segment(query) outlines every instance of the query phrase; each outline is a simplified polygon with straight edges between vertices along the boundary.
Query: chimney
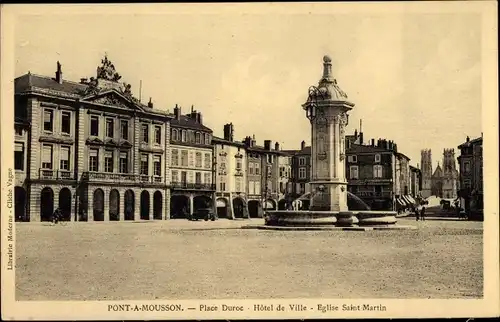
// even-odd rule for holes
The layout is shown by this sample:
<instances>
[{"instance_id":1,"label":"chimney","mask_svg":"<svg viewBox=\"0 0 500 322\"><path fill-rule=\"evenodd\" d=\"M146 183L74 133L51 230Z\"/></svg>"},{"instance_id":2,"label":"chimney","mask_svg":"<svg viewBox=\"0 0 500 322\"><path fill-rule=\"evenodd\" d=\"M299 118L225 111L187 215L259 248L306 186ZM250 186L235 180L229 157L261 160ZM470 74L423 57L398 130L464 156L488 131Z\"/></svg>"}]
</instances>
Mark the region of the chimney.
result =
<instances>
[{"instance_id":1,"label":"chimney","mask_svg":"<svg viewBox=\"0 0 500 322\"><path fill-rule=\"evenodd\" d=\"M232 142L234 139L234 135L233 124L231 123L224 125L224 139ZM245 140L245 141L250 138L248 137L246 137Z\"/></svg>"},{"instance_id":2,"label":"chimney","mask_svg":"<svg viewBox=\"0 0 500 322\"><path fill-rule=\"evenodd\" d=\"M270 152L271 148L271 140L264 140L264 146L265 150L269 150Z\"/></svg>"},{"instance_id":3,"label":"chimney","mask_svg":"<svg viewBox=\"0 0 500 322\"><path fill-rule=\"evenodd\" d=\"M174 114L176 119L179 120L180 120L181 114L181 107L178 107L177 103L174 109Z\"/></svg>"},{"instance_id":4,"label":"chimney","mask_svg":"<svg viewBox=\"0 0 500 322\"><path fill-rule=\"evenodd\" d=\"M469 136L467 136L466 141L467 142L471 141L470 140Z\"/></svg>"},{"instance_id":5,"label":"chimney","mask_svg":"<svg viewBox=\"0 0 500 322\"><path fill-rule=\"evenodd\" d=\"M250 147L251 145L251 138L248 136L246 136L243 141L246 147Z\"/></svg>"},{"instance_id":6,"label":"chimney","mask_svg":"<svg viewBox=\"0 0 500 322\"><path fill-rule=\"evenodd\" d=\"M152 98L150 97L149 101L147 105L149 108L153 108Z\"/></svg>"},{"instance_id":7,"label":"chimney","mask_svg":"<svg viewBox=\"0 0 500 322\"><path fill-rule=\"evenodd\" d=\"M197 120L199 124L203 125L203 122L202 113L200 112L197 113L198 117L198 120Z\"/></svg>"},{"instance_id":8,"label":"chimney","mask_svg":"<svg viewBox=\"0 0 500 322\"><path fill-rule=\"evenodd\" d=\"M363 132L360 132L359 135L359 144L362 145L363 145L364 141L363 140Z\"/></svg>"},{"instance_id":9,"label":"chimney","mask_svg":"<svg viewBox=\"0 0 500 322\"><path fill-rule=\"evenodd\" d=\"M371 146L374 147L375 145L375 141L372 137L371 142Z\"/></svg>"},{"instance_id":10,"label":"chimney","mask_svg":"<svg viewBox=\"0 0 500 322\"><path fill-rule=\"evenodd\" d=\"M275 145L275 150L278 151L280 150L280 146L278 142L276 142Z\"/></svg>"},{"instance_id":11,"label":"chimney","mask_svg":"<svg viewBox=\"0 0 500 322\"><path fill-rule=\"evenodd\" d=\"M302 151L305 147L305 141L302 141L301 144L301 149Z\"/></svg>"},{"instance_id":12,"label":"chimney","mask_svg":"<svg viewBox=\"0 0 500 322\"><path fill-rule=\"evenodd\" d=\"M251 145L249 146L254 147L256 143L255 135L252 135L251 144Z\"/></svg>"},{"instance_id":13,"label":"chimney","mask_svg":"<svg viewBox=\"0 0 500 322\"><path fill-rule=\"evenodd\" d=\"M55 75L55 80L60 84L64 83L63 82L62 73L61 65L59 61L57 61L57 69Z\"/></svg>"},{"instance_id":14,"label":"chimney","mask_svg":"<svg viewBox=\"0 0 500 322\"><path fill-rule=\"evenodd\" d=\"M355 129L354 136L355 140L358 138L358 134L357 129Z\"/></svg>"}]
</instances>

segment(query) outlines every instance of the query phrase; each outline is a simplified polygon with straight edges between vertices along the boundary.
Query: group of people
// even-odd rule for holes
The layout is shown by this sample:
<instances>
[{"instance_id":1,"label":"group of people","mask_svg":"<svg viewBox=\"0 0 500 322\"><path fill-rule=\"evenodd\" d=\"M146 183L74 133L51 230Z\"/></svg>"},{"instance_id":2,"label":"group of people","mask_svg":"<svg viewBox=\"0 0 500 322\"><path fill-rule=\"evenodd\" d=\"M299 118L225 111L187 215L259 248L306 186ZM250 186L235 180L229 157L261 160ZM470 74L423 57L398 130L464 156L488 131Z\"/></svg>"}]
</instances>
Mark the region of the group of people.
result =
<instances>
[{"instance_id":1,"label":"group of people","mask_svg":"<svg viewBox=\"0 0 500 322\"><path fill-rule=\"evenodd\" d=\"M425 221L425 209L426 209L424 205L419 206L415 207L414 205L413 210L413 211L415 215L416 219L416 221L423 220L421 221Z\"/></svg>"}]
</instances>

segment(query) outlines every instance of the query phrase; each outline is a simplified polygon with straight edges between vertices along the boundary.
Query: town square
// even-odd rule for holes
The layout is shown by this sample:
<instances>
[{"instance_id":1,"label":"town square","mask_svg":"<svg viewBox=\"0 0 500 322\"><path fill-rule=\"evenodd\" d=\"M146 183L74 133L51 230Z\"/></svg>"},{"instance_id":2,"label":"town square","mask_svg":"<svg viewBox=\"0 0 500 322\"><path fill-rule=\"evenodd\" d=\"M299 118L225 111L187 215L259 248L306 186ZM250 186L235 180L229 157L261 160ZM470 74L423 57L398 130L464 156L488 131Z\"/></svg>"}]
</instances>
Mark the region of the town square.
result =
<instances>
[{"instance_id":1,"label":"town square","mask_svg":"<svg viewBox=\"0 0 500 322\"><path fill-rule=\"evenodd\" d=\"M308 299L483 300L487 293L485 237L494 214L486 206L486 183L496 176L486 172L486 145L490 128L484 126L484 65L482 16L478 14L365 13L284 14L174 13L159 8L157 12L130 14L126 20L116 14L79 15L47 13L17 20L15 34L15 69L11 83L13 100L12 214L9 218L15 244L9 252L9 268L15 272L15 301L102 301ZM386 311L384 304L367 302L366 311ZM339 310L355 311L364 305L345 303ZM209 303L200 303L199 311L213 311ZM330 310L327 301L316 307L319 312ZM227 302L225 309L239 311L238 305ZM293 302L292 311L310 310Z\"/></svg>"}]
</instances>

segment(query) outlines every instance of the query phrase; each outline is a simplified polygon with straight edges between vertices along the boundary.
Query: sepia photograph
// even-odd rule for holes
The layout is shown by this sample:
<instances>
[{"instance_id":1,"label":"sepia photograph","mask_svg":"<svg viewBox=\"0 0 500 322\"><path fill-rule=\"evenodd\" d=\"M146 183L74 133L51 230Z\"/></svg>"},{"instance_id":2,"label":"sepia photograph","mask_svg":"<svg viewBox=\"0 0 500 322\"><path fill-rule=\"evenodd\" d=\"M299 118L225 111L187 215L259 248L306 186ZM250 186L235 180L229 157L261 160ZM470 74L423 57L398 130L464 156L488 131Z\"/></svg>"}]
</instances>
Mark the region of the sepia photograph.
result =
<instances>
[{"instance_id":1,"label":"sepia photograph","mask_svg":"<svg viewBox=\"0 0 500 322\"><path fill-rule=\"evenodd\" d=\"M498 82L496 1L454 2L332 3L41 5L2 5L1 102L2 238L2 319L142 319L432 317L490 317L499 315L498 240Z\"/></svg>"}]
</instances>

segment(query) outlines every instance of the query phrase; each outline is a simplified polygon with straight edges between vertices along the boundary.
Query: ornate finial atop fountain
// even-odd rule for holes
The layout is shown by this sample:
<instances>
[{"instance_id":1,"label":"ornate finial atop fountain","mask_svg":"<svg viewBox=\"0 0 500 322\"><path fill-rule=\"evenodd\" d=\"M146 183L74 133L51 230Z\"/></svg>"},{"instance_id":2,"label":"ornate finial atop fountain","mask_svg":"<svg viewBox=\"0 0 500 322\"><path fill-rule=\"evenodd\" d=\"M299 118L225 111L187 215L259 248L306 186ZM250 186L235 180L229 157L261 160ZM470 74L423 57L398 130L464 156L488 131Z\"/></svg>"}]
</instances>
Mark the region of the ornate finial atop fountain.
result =
<instances>
[{"instance_id":1,"label":"ornate finial atop fountain","mask_svg":"<svg viewBox=\"0 0 500 322\"><path fill-rule=\"evenodd\" d=\"M326 54L323 58L324 66L323 75L323 79L327 80L331 80L332 74L332 69L331 58L327 55Z\"/></svg>"}]
</instances>

